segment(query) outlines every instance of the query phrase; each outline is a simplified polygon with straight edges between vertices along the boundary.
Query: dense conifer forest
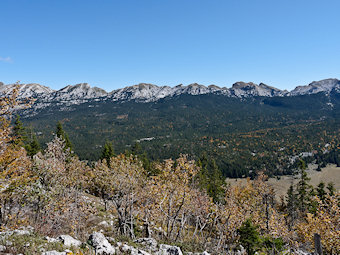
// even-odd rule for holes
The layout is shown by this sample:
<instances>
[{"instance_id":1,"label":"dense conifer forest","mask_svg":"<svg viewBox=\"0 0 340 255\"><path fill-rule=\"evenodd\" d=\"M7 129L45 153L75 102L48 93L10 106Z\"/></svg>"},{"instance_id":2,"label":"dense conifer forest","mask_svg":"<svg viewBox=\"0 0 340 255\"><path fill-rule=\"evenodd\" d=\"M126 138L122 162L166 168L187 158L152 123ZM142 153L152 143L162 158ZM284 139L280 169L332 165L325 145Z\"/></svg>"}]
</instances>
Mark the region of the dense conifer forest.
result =
<instances>
[{"instance_id":1,"label":"dense conifer forest","mask_svg":"<svg viewBox=\"0 0 340 255\"><path fill-rule=\"evenodd\" d=\"M293 159L305 152L305 158L308 162L316 160L320 166L329 163L339 164L340 126L340 97L337 92L330 95L321 93L316 94L291 97L255 97L240 99L211 94L198 96L184 95L151 103L98 101L70 106L67 112L57 106L48 108L31 117L26 117L22 119L26 126L33 129L42 145L51 140L55 131L55 126L59 120L69 135L74 145L74 150L81 159L95 161L99 159L102 148L107 141L111 142L116 154L130 151L139 142L143 154L151 161L177 158L182 154L187 154L197 160L204 154L216 162L224 177L252 177L256 171L260 170L271 176L275 175L290 174L296 166ZM323 152L332 150L334 157L331 159Z\"/></svg>"}]
</instances>

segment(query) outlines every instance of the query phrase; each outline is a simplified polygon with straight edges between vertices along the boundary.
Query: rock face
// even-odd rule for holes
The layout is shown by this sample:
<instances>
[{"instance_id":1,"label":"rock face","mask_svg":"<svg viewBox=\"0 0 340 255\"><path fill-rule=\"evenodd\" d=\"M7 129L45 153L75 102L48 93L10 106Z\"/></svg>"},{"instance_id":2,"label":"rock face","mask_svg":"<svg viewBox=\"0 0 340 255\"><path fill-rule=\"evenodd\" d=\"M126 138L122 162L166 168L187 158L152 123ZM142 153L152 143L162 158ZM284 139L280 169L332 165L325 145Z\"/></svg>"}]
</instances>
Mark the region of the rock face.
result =
<instances>
[{"instance_id":1,"label":"rock face","mask_svg":"<svg viewBox=\"0 0 340 255\"><path fill-rule=\"evenodd\" d=\"M82 242L78 240L73 238L72 236L68 235L62 235L57 238L57 239L62 242L65 246L69 247L73 246L75 247L79 247L82 243Z\"/></svg>"},{"instance_id":2,"label":"rock face","mask_svg":"<svg viewBox=\"0 0 340 255\"><path fill-rule=\"evenodd\" d=\"M89 236L88 242L95 250L96 254L103 254L108 255L115 254L115 249L108 241L103 234L98 232L95 232Z\"/></svg>"},{"instance_id":3,"label":"rock face","mask_svg":"<svg viewBox=\"0 0 340 255\"><path fill-rule=\"evenodd\" d=\"M157 246L158 244L156 240L152 238L140 238L134 241L134 242L138 244L140 244L148 250L151 251L157 251Z\"/></svg>"},{"instance_id":4,"label":"rock face","mask_svg":"<svg viewBox=\"0 0 340 255\"><path fill-rule=\"evenodd\" d=\"M161 244L158 252L157 255L183 255L183 254L180 248L176 246L167 245L165 244Z\"/></svg>"},{"instance_id":5,"label":"rock face","mask_svg":"<svg viewBox=\"0 0 340 255\"><path fill-rule=\"evenodd\" d=\"M313 94L321 92L325 92L328 93L332 91L333 90L338 91L340 88L340 80L336 79L326 79L324 80L318 81L314 81L308 85L306 86L299 86L297 87L289 93L289 95L294 96L298 95Z\"/></svg>"}]
</instances>

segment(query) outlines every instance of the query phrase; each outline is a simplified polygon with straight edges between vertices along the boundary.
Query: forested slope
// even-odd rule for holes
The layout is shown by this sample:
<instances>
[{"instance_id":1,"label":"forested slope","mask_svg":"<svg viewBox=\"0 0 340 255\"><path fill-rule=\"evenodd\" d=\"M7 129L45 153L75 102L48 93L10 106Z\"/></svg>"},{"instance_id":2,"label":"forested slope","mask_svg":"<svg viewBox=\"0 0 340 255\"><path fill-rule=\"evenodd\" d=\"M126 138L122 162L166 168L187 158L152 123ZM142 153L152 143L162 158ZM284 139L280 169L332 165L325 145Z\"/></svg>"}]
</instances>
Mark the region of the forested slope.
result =
<instances>
[{"instance_id":1,"label":"forested slope","mask_svg":"<svg viewBox=\"0 0 340 255\"><path fill-rule=\"evenodd\" d=\"M184 95L162 99L156 102L142 103L131 101L126 102L96 101L61 108L57 105L41 110L37 115L23 119L27 126L32 126L42 144L50 140L55 129L56 121L61 121L70 138L74 145L75 152L83 159L95 160L99 158L100 151L106 140L112 142L117 153L129 150L138 141L151 160L171 158L177 158L181 152L197 158L205 152L210 157L215 159L225 176L239 177L249 175L249 171L256 169L266 170L268 174L278 174L289 173L291 157L306 152L317 151L321 154L325 149L324 145L331 144L328 150L336 148L339 144L340 114L340 93L334 93L329 94L321 93L308 95L285 97L254 97L241 99L212 94L200 95Z\"/></svg>"}]
</instances>

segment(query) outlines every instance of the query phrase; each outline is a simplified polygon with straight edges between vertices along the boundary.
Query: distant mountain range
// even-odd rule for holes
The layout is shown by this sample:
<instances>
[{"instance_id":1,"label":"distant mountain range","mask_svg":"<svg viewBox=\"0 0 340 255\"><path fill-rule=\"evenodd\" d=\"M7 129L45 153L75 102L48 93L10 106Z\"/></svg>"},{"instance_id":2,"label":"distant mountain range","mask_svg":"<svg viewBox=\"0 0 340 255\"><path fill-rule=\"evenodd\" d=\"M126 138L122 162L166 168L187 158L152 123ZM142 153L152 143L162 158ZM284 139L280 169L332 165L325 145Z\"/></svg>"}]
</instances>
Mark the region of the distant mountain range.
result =
<instances>
[{"instance_id":1,"label":"distant mountain range","mask_svg":"<svg viewBox=\"0 0 340 255\"><path fill-rule=\"evenodd\" d=\"M227 97L241 98L258 97L282 97L314 94L322 92L327 93L333 92L340 93L340 80L336 79L324 79L326 80L316 81L304 86L297 86L293 91L281 90L262 83L258 84L253 83L237 82L233 84L231 88L219 87L214 85L206 86L195 83L185 86L181 84L174 87L153 85L144 83L119 89L109 92L97 87L91 87L86 83L82 83L74 85L69 85L59 90L54 90L48 87L38 84L20 84L19 98L25 98L29 97L37 99L33 109L40 109L45 108L54 103L67 106L72 105L76 105L94 100L97 101L128 101L133 100L137 102L154 102L164 98L169 98L185 94L192 95L199 95L208 94L223 95ZM0 82L0 96L8 95L16 84L10 84L6 85Z\"/></svg>"}]
</instances>

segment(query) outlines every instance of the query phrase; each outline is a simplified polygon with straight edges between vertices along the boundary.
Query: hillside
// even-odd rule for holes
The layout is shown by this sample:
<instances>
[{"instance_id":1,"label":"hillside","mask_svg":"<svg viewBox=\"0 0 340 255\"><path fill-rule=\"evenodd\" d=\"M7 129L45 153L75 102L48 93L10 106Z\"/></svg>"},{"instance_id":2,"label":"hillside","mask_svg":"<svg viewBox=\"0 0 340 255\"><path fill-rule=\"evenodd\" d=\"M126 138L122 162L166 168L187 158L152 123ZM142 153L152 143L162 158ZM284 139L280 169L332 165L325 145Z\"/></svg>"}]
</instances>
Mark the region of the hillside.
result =
<instances>
[{"instance_id":1,"label":"hillside","mask_svg":"<svg viewBox=\"0 0 340 255\"><path fill-rule=\"evenodd\" d=\"M333 146L339 145L339 137L340 105L339 94L326 95L322 94L307 95L295 97L251 98L241 100L236 98L225 97L220 95L209 94L196 96L190 95L182 95L149 103L100 101L80 104L68 107L66 111L56 106L41 110L39 114L31 117L24 118L25 125L31 125L39 135L39 139L43 144L52 138L57 121L61 121L69 134L77 154L84 159L97 160L103 144L107 140L112 142L117 153L123 152L139 141L151 160L170 158L176 158L181 153L192 155L200 155L204 152L215 159L226 176L238 176L247 175L252 168L267 169L272 173L278 174L284 170L277 169L279 164L288 166L289 156L297 155L302 152L322 151L327 143ZM332 108L328 105L332 101Z\"/></svg>"}]
</instances>

